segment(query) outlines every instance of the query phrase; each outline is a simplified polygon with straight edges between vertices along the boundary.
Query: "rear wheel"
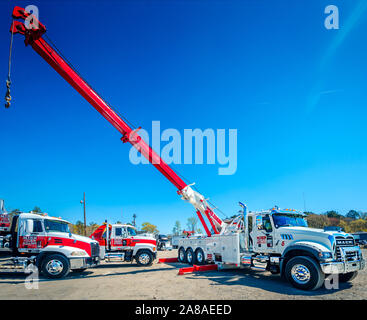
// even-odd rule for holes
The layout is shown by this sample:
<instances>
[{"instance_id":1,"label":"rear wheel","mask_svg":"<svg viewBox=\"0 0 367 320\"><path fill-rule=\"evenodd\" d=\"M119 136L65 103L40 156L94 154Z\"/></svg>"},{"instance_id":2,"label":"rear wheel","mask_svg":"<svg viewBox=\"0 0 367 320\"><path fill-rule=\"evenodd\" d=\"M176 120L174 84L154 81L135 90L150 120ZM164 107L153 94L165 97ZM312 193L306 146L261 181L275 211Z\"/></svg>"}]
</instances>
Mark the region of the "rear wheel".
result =
<instances>
[{"instance_id":1,"label":"rear wheel","mask_svg":"<svg viewBox=\"0 0 367 320\"><path fill-rule=\"evenodd\" d=\"M186 251L186 260L188 264L193 265L194 263L194 253L192 249L193 248L188 248Z\"/></svg>"},{"instance_id":2,"label":"rear wheel","mask_svg":"<svg viewBox=\"0 0 367 320\"><path fill-rule=\"evenodd\" d=\"M182 246L178 251L178 261L182 263L185 263L186 261L186 255L185 250Z\"/></svg>"},{"instance_id":3,"label":"rear wheel","mask_svg":"<svg viewBox=\"0 0 367 320\"><path fill-rule=\"evenodd\" d=\"M69 261L65 256L58 254L52 254L48 256L46 256L43 260L41 270L44 275L49 278L60 278L64 277L69 273L70 269L70 265Z\"/></svg>"},{"instance_id":4,"label":"rear wheel","mask_svg":"<svg viewBox=\"0 0 367 320\"><path fill-rule=\"evenodd\" d=\"M143 250L139 251L135 258L138 265L141 266L150 266L153 262L153 257L152 253L148 250Z\"/></svg>"},{"instance_id":5,"label":"rear wheel","mask_svg":"<svg viewBox=\"0 0 367 320\"><path fill-rule=\"evenodd\" d=\"M195 263L199 265L201 265L205 264L205 256L203 251L202 248L197 248L195 252Z\"/></svg>"},{"instance_id":6,"label":"rear wheel","mask_svg":"<svg viewBox=\"0 0 367 320\"><path fill-rule=\"evenodd\" d=\"M355 272L351 272L343 274L339 274L339 281L342 282L346 282L351 281L357 276L358 272L356 270Z\"/></svg>"},{"instance_id":7,"label":"rear wheel","mask_svg":"<svg viewBox=\"0 0 367 320\"><path fill-rule=\"evenodd\" d=\"M300 257L295 257L289 260L285 268L285 273L286 277L291 284L295 287L304 290L316 290L322 286L325 278L325 274L321 270L319 264L311 258L306 256L298 256Z\"/></svg>"}]
</instances>

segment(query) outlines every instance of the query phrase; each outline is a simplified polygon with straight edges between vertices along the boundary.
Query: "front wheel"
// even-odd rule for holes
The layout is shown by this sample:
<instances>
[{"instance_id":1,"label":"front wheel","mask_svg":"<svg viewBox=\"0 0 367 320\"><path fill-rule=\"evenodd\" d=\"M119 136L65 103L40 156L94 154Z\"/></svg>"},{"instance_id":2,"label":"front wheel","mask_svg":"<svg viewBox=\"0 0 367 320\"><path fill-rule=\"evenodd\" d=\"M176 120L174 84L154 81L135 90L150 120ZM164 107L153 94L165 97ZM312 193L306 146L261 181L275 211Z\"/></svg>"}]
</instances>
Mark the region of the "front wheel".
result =
<instances>
[{"instance_id":1,"label":"front wheel","mask_svg":"<svg viewBox=\"0 0 367 320\"><path fill-rule=\"evenodd\" d=\"M342 282L347 282L351 281L357 276L358 272L356 270L355 272L351 272L343 274L339 274L339 281Z\"/></svg>"},{"instance_id":2,"label":"front wheel","mask_svg":"<svg viewBox=\"0 0 367 320\"><path fill-rule=\"evenodd\" d=\"M285 268L285 275L289 282L295 287L299 289L306 290L316 290L322 286L325 278L325 274L321 270L320 266L316 261L309 257L305 256L298 256L300 257L295 257L289 260Z\"/></svg>"},{"instance_id":3,"label":"front wheel","mask_svg":"<svg viewBox=\"0 0 367 320\"><path fill-rule=\"evenodd\" d=\"M41 269L43 274L47 277L52 279L56 278L60 278L64 277L69 273L70 269L70 265L69 261L65 256L58 254L51 254L53 255L46 256L43 261Z\"/></svg>"},{"instance_id":4,"label":"front wheel","mask_svg":"<svg viewBox=\"0 0 367 320\"><path fill-rule=\"evenodd\" d=\"M141 250L136 256L135 258L138 265L141 266L150 266L153 262L153 257L152 253L148 250Z\"/></svg>"}]
</instances>

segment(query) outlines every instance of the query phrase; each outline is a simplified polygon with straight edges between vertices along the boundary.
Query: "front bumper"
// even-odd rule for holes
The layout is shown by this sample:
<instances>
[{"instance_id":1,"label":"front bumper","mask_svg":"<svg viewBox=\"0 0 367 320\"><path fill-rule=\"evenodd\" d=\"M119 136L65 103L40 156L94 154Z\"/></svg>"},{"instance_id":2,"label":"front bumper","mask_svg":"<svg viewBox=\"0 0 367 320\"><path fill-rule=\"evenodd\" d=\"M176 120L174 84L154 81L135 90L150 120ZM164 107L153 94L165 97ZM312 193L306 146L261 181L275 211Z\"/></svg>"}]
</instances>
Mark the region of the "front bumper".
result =
<instances>
[{"instance_id":1,"label":"front bumper","mask_svg":"<svg viewBox=\"0 0 367 320\"><path fill-rule=\"evenodd\" d=\"M76 258L70 259L70 267L72 270L75 269L82 269L91 268L96 266L100 264L100 260L99 257L94 257L90 258Z\"/></svg>"},{"instance_id":2,"label":"front bumper","mask_svg":"<svg viewBox=\"0 0 367 320\"><path fill-rule=\"evenodd\" d=\"M353 247L349 248L342 248L341 252L342 258L341 256L341 261L336 261L326 262L320 263L321 268L324 273L329 274L342 274L346 273L353 272L364 269L365 265L365 261L363 258L359 247ZM348 252L358 252L358 257L353 260L348 260Z\"/></svg>"}]
</instances>

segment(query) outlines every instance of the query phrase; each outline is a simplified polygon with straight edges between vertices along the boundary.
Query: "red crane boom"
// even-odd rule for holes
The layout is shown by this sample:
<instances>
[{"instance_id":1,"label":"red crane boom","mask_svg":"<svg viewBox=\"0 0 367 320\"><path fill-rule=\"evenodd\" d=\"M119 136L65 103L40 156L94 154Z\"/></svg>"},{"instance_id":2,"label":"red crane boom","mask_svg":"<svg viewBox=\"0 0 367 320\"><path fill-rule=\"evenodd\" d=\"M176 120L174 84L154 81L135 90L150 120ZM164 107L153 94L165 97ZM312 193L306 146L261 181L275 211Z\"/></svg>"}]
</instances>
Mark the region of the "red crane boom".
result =
<instances>
[{"instance_id":1,"label":"red crane boom","mask_svg":"<svg viewBox=\"0 0 367 320\"><path fill-rule=\"evenodd\" d=\"M225 224L213 211L202 195L195 191L181 179L141 137L137 132L140 128L133 130L88 84L58 53L42 36L46 31L45 26L41 23L32 15L20 7L15 7L12 14L13 19L32 20L26 26L23 22L17 21L13 21L10 31L14 34L18 33L25 36L25 44L30 46L78 92L108 121L123 135L121 139L124 143L129 142L163 174L178 190L178 194L185 200L193 204L200 220L208 236L212 235L211 234L202 216L206 216L215 234L220 233Z\"/></svg>"}]
</instances>

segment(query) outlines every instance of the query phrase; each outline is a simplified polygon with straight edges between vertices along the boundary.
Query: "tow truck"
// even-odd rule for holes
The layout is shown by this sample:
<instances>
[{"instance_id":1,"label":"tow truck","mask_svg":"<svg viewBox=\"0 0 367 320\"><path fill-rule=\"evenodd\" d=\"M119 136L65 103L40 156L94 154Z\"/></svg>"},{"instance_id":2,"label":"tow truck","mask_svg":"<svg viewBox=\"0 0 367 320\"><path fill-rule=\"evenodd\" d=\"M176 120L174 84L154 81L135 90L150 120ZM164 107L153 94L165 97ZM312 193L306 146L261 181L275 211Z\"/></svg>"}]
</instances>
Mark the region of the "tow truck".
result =
<instances>
[{"instance_id":1,"label":"tow truck","mask_svg":"<svg viewBox=\"0 0 367 320\"><path fill-rule=\"evenodd\" d=\"M116 260L126 262L131 262L135 260L139 266L150 266L156 258L157 248L156 240L154 237L139 235L137 234L137 230L134 226L127 224L109 224L107 219L104 224L100 226L92 233L91 238L99 242L100 248L100 259L109 262Z\"/></svg>"},{"instance_id":2,"label":"tow truck","mask_svg":"<svg viewBox=\"0 0 367 320\"><path fill-rule=\"evenodd\" d=\"M24 273L31 265L36 268L48 278L64 278L71 270L78 272L86 270L89 267L93 267L99 264L99 246L98 242L87 237L72 234L69 229L69 222L60 218L52 217L45 214L25 213L21 213L13 217L9 234L2 236L3 241L0 250L2 254L2 263L0 266L0 272L19 272Z\"/></svg>"},{"instance_id":3,"label":"tow truck","mask_svg":"<svg viewBox=\"0 0 367 320\"><path fill-rule=\"evenodd\" d=\"M123 143L129 143L139 151L160 172L173 184L182 199L192 204L206 233L205 237L181 239L179 243L178 259L182 261L202 263L212 261L223 267L252 267L259 262L266 264L265 268L275 273L284 274L289 281L296 287L307 290L320 288L326 274L333 272L340 274L340 280L350 281L364 266L364 261L360 250L356 247L351 235L340 232L329 232L310 229L304 226L292 225L302 219L300 214L274 210L245 214L246 205L242 205L244 213L232 219L224 221L217 215L207 199L191 184L186 183L178 174L163 161L160 157L142 138L138 132L141 127L133 128L125 121L119 115L79 74L60 54L58 50L43 38L46 28L36 17L20 7L15 7L12 14L13 20L10 31L12 36L18 33L25 36L25 44L30 46L57 72L78 92L122 135L121 139ZM7 83L6 108L10 107L10 72ZM289 216L290 223L285 225L277 224L277 218L281 216L285 219ZM254 220L252 224L247 222L250 217ZM273 229L264 229L270 224Z\"/></svg>"}]
</instances>

